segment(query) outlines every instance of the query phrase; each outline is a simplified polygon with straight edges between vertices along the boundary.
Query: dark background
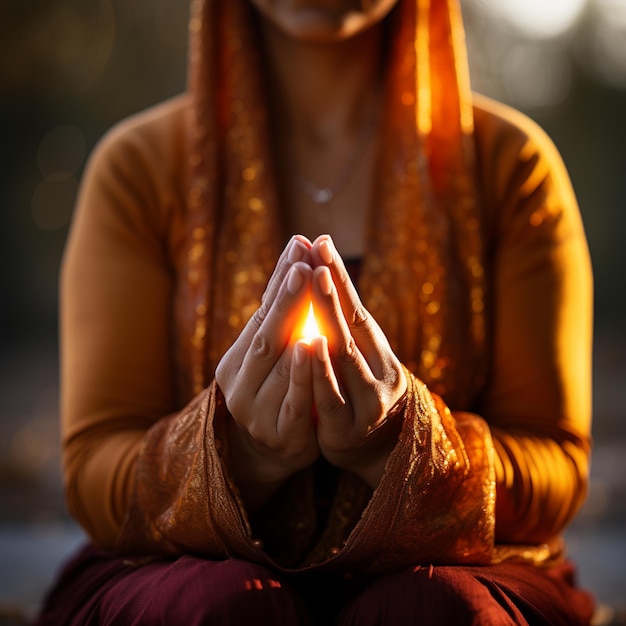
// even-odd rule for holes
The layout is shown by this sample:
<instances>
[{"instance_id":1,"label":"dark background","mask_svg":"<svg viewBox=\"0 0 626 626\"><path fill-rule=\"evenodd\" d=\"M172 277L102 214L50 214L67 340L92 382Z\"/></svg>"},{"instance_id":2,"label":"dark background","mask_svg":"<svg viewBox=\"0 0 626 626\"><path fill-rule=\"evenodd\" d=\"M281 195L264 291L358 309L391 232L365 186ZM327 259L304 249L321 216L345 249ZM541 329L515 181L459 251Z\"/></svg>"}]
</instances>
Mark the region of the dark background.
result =
<instances>
[{"instance_id":1,"label":"dark background","mask_svg":"<svg viewBox=\"0 0 626 626\"><path fill-rule=\"evenodd\" d=\"M0 9L0 264L4 268L0 280L0 343L4 349L55 339L57 272L80 170L95 141L118 119L181 91L185 87L187 0L137 0L125 3L120 0L4 0ZM597 330L620 330L626 309L626 292L615 279L626 266L622 238L626 225L626 24L621 24L621 60L609 62L598 57L595 40L606 38L593 3L569 32L551 39L534 39L496 18L487 0L464 0L474 88L523 109L547 130L561 151L577 191L595 266ZM614 5L626 5L625 0L613 0Z\"/></svg>"},{"instance_id":2,"label":"dark background","mask_svg":"<svg viewBox=\"0 0 626 626\"><path fill-rule=\"evenodd\" d=\"M14 604L31 612L58 559L79 539L79 532L67 518L61 499L58 438L57 295L59 265L83 165L96 140L117 120L185 89L188 0L1 0L0 13L0 330L0 562L0 606ZM616 549L626 555L624 454L626 450L625 401L626 296L624 286L626 260L626 0L560 0L555 4L582 6L570 27L547 33L545 15L523 27L508 18L505 9L532 5L537 0L464 0L474 88L522 109L548 131L563 155L579 199L591 251L595 277L594 436L597 440L589 502L571 533L571 546L585 564L585 579L607 603L619 600L618 588L626 587L625 567L613 564ZM43 567L30 566L31 551L38 550ZM613 544L592 543L613 536Z\"/></svg>"}]
</instances>

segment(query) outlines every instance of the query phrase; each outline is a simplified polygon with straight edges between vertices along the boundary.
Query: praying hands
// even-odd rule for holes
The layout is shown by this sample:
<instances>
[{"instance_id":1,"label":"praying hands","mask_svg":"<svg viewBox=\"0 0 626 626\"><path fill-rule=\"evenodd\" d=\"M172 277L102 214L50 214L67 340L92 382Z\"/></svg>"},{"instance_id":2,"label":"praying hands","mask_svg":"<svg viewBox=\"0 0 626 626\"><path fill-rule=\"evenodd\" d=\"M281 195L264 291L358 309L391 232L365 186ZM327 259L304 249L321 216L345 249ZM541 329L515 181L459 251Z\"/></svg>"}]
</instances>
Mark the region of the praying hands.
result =
<instances>
[{"instance_id":1,"label":"praying hands","mask_svg":"<svg viewBox=\"0 0 626 626\"><path fill-rule=\"evenodd\" d=\"M328 236L321 236L312 243L303 236L295 236L289 243L278 261L259 308L217 367L216 378L233 419L229 425L229 462L236 481L249 507L253 509L262 505L278 486L292 474L312 464L320 454L331 464L355 473L374 488L378 483L401 428L402 399L406 389L406 380L401 366L379 326L363 306L341 258ZM308 344L298 335L312 301L322 334Z\"/></svg>"}]
</instances>

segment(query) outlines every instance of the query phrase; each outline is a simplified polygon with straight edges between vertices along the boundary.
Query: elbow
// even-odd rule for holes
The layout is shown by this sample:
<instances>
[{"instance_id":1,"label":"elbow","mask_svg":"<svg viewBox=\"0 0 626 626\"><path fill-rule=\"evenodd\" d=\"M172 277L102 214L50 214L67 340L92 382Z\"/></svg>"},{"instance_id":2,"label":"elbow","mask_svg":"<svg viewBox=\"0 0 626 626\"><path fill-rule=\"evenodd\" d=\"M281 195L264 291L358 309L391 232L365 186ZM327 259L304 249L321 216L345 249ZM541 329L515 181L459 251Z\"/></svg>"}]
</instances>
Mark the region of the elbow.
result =
<instances>
[{"instance_id":1,"label":"elbow","mask_svg":"<svg viewBox=\"0 0 626 626\"><path fill-rule=\"evenodd\" d=\"M71 479L66 479L65 490L65 500L68 511L73 518L81 527L94 545L105 550L112 550L115 545L115 540L118 532L115 526L109 520L97 519L97 517L85 501L85 497L81 493L81 488Z\"/></svg>"},{"instance_id":2,"label":"elbow","mask_svg":"<svg viewBox=\"0 0 626 626\"><path fill-rule=\"evenodd\" d=\"M64 444L63 459L64 488L66 505L71 515L81 526L95 545L108 550L113 549L125 517L127 496L124 484L125 469L131 471L134 464L130 462L119 464L113 462L120 453L120 446L115 437L96 442L85 436L79 436Z\"/></svg>"},{"instance_id":3,"label":"elbow","mask_svg":"<svg viewBox=\"0 0 626 626\"><path fill-rule=\"evenodd\" d=\"M509 468L509 480L498 480L496 495L496 541L500 543L531 544L546 543L564 531L579 511L587 496L589 480L588 471L589 467L588 454L584 447L572 442L540 441L534 440L533 445L537 454L527 457L524 464Z\"/></svg>"}]
</instances>

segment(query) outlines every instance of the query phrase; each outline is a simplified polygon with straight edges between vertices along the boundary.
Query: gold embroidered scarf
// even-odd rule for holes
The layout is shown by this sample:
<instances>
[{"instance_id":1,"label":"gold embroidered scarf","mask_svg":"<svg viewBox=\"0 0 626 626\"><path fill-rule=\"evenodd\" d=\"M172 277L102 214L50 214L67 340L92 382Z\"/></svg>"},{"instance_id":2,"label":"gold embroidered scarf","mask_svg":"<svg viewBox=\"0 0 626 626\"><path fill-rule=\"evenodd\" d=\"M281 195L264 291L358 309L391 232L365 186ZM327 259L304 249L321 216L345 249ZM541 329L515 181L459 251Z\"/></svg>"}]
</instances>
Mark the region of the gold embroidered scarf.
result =
<instances>
[{"instance_id":1,"label":"gold embroidered scarf","mask_svg":"<svg viewBox=\"0 0 626 626\"><path fill-rule=\"evenodd\" d=\"M381 325L402 362L454 408L471 408L484 379L485 341L483 226L474 178L473 118L463 29L457 0L400 0L390 15L392 34L382 121L382 140L374 207L368 219L368 237L359 289L365 305ZM193 0L190 24L190 90L193 101L189 121L188 245L186 274L180 278L177 317L182 344L179 348L181 398L186 399L209 384L216 364L256 309L283 244L268 131L268 118L249 2L245 0Z\"/></svg>"}]
</instances>

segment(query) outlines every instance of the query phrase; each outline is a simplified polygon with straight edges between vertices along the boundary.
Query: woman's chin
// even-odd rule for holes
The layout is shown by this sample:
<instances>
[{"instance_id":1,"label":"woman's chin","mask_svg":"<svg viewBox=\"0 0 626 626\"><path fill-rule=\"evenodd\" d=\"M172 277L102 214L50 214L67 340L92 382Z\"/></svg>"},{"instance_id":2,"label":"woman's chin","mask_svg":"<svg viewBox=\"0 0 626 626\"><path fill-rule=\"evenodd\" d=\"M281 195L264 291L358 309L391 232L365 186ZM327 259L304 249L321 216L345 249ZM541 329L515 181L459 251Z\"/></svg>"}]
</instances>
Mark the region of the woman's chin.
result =
<instances>
[{"instance_id":1,"label":"woman's chin","mask_svg":"<svg viewBox=\"0 0 626 626\"><path fill-rule=\"evenodd\" d=\"M398 0L379 0L373 3L371 8L363 10L360 6L350 7L339 7L332 3L313 2L296 5L279 7L261 0L251 0L264 19L270 22L286 35L293 39L305 42L325 44L342 41L357 35L382 20Z\"/></svg>"}]
</instances>

